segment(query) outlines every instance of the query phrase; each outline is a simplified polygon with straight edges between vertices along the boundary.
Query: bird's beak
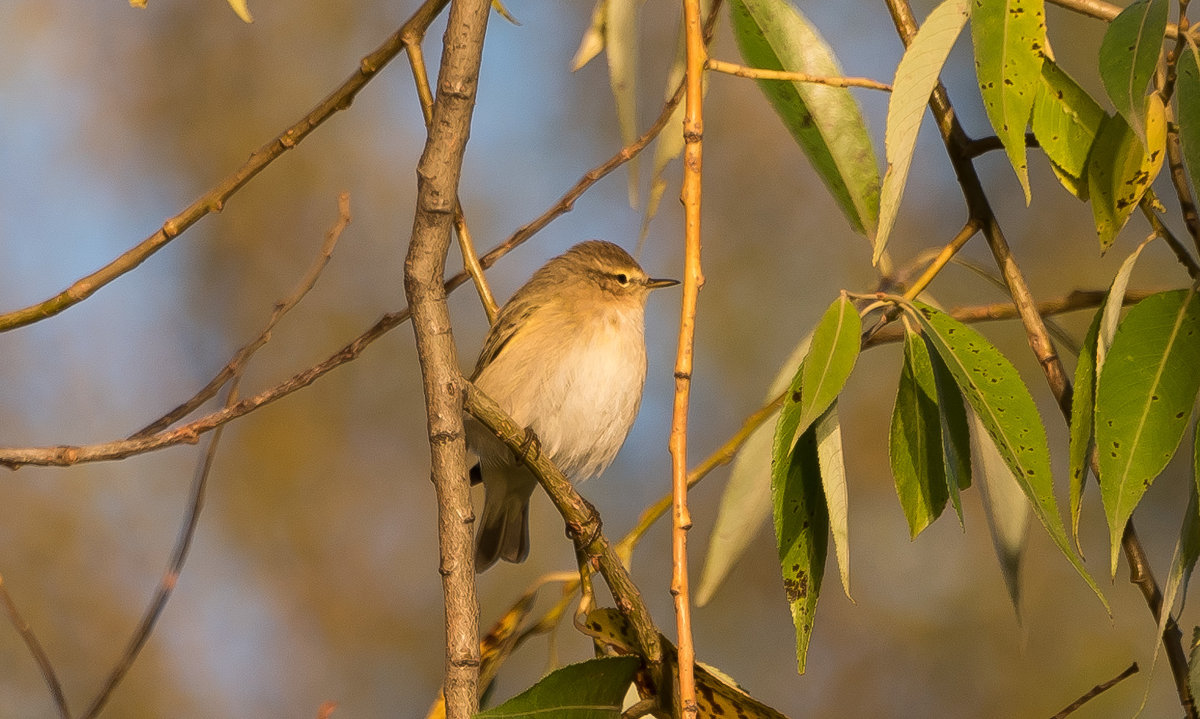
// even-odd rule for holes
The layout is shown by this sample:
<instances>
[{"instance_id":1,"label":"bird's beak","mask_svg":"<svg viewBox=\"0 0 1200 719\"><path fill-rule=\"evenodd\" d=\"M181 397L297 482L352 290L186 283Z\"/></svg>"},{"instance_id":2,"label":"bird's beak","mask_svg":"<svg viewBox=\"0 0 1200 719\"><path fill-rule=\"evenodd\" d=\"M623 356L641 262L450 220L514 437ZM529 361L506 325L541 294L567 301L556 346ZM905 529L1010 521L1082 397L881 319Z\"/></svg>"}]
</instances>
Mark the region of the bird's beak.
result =
<instances>
[{"instance_id":1,"label":"bird's beak","mask_svg":"<svg viewBox=\"0 0 1200 719\"><path fill-rule=\"evenodd\" d=\"M668 287L680 284L679 280L669 279L661 279L651 278L646 281L647 288L652 289Z\"/></svg>"}]
</instances>

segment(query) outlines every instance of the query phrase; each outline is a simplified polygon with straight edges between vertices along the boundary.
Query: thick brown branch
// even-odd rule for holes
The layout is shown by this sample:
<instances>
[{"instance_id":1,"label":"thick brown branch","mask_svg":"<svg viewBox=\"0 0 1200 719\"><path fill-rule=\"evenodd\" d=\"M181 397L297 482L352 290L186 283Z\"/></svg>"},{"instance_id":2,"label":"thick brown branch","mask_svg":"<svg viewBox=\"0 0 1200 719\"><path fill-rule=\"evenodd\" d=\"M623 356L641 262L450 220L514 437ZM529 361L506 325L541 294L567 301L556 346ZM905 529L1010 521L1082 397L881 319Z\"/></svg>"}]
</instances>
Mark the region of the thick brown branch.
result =
<instances>
[{"instance_id":1,"label":"thick brown branch","mask_svg":"<svg viewBox=\"0 0 1200 719\"><path fill-rule=\"evenodd\" d=\"M489 0L452 0L426 146L417 167L417 201L404 278L422 374L431 451L431 472L437 498L440 575L442 579L445 614L445 657L443 686L448 719L467 719L477 710L480 655L473 544L473 518L463 433L459 366L443 282L446 258L451 239L461 169L476 98L484 38L490 7Z\"/></svg>"}]
</instances>

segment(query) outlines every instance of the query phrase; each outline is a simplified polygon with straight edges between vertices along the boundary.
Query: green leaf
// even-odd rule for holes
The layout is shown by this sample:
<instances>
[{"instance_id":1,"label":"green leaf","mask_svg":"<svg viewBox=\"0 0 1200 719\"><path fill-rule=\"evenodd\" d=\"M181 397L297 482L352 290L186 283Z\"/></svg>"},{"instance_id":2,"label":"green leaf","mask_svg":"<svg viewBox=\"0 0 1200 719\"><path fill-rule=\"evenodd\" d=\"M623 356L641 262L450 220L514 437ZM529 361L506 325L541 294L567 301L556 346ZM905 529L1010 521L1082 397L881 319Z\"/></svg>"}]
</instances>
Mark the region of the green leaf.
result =
<instances>
[{"instance_id":1,"label":"green leaf","mask_svg":"<svg viewBox=\"0 0 1200 719\"><path fill-rule=\"evenodd\" d=\"M970 436L962 394L958 389L951 374L939 355L934 351L929 352L937 393L943 462L949 496L959 518L960 526L964 524L959 490L971 487L971 459Z\"/></svg>"},{"instance_id":2,"label":"green leaf","mask_svg":"<svg viewBox=\"0 0 1200 719\"><path fill-rule=\"evenodd\" d=\"M1200 691L1200 627L1194 627L1191 642L1189 649L1188 674L1188 683L1194 698Z\"/></svg>"},{"instance_id":3,"label":"green leaf","mask_svg":"<svg viewBox=\"0 0 1200 719\"><path fill-rule=\"evenodd\" d=\"M988 117L1004 147L1023 189L1027 205L1031 199L1027 168L1025 134L1041 78L1041 70L1046 44L1046 32L1043 0L975 0L972 16L972 33L975 51L975 63L981 94Z\"/></svg>"},{"instance_id":4,"label":"green leaf","mask_svg":"<svg viewBox=\"0 0 1200 719\"><path fill-rule=\"evenodd\" d=\"M812 83L766 80L757 83L837 201L853 228L874 243L879 215L879 178L877 162L860 108L848 89ZM786 0L731 0L730 7L735 35L742 55L748 65L759 68L792 71L822 76L842 76L843 72L831 48L802 14Z\"/></svg>"},{"instance_id":5,"label":"green leaf","mask_svg":"<svg viewBox=\"0 0 1200 719\"><path fill-rule=\"evenodd\" d=\"M976 413L1029 500L1036 515L1058 548L1107 607L1107 602L1071 547L1055 499L1045 432L1040 416L1029 392L1013 365L978 332L923 303L914 303L916 316L926 331L926 336L946 364L967 401Z\"/></svg>"},{"instance_id":6,"label":"green leaf","mask_svg":"<svg viewBox=\"0 0 1200 719\"><path fill-rule=\"evenodd\" d=\"M1101 44L1099 63L1100 74L1106 91L1118 111L1144 145L1147 139L1146 97L1148 85L1154 74L1164 38L1169 6L1167 0L1138 0L1127 7L1109 24Z\"/></svg>"},{"instance_id":7,"label":"green leaf","mask_svg":"<svg viewBox=\"0 0 1200 719\"><path fill-rule=\"evenodd\" d=\"M816 435L820 472L830 526L840 573L840 577L845 594L850 599L848 523L848 497L839 418L836 399L813 425Z\"/></svg>"},{"instance_id":8,"label":"green leaf","mask_svg":"<svg viewBox=\"0 0 1200 719\"><path fill-rule=\"evenodd\" d=\"M911 333L905 335L904 360L892 416L889 440L889 455L898 497L910 529L910 538L914 539L942 513L948 498L948 488L942 451L940 415L937 403L937 388L928 348L921 337Z\"/></svg>"},{"instance_id":9,"label":"green leaf","mask_svg":"<svg viewBox=\"0 0 1200 719\"><path fill-rule=\"evenodd\" d=\"M1040 146L1055 166L1074 178L1085 178L1088 153L1106 115L1099 104L1053 61L1046 60L1043 65L1031 122L1032 130Z\"/></svg>"},{"instance_id":10,"label":"green leaf","mask_svg":"<svg viewBox=\"0 0 1200 719\"><path fill-rule=\"evenodd\" d=\"M1118 329L1098 380L1095 423L1102 497L1110 529L1111 547L1111 570L1114 576L1123 529L1146 490L1172 457L1178 447L1200 385L1200 298L1194 288L1154 294L1132 307Z\"/></svg>"},{"instance_id":11,"label":"green leaf","mask_svg":"<svg viewBox=\"0 0 1200 719\"><path fill-rule=\"evenodd\" d=\"M518 717L543 716L559 719L619 719L625 693L641 663L641 658L634 656L617 656L592 659L564 667L549 674L532 687L501 705L475 715L476 719L505 719Z\"/></svg>"},{"instance_id":12,"label":"green leaf","mask_svg":"<svg viewBox=\"0 0 1200 719\"><path fill-rule=\"evenodd\" d=\"M793 447L798 439L834 401L843 388L852 370L860 350L862 329L860 317L852 302L843 294L827 310L814 330L811 348L807 357L798 370L782 410L784 415L797 414L796 432L791 443Z\"/></svg>"},{"instance_id":13,"label":"green leaf","mask_svg":"<svg viewBox=\"0 0 1200 719\"><path fill-rule=\"evenodd\" d=\"M1142 145L1122 116L1112 116L1105 119L1095 140L1088 164L1088 186L1095 223L1102 251L1107 251L1160 170L1165 154L1166 131L1167 127L1164 106L1156 93L1146 99L1146 134L1149 151Z\"/></svg>"},{"instance_id":14,"label":"green leaf","mask_svg":"<svg viewBox=\"0 0 1200 719\"><path fill-rule=\"evenodd\" d=\"M875 242L873 263L877 264L884 251L897 215L906 184L917 137L928 101L942 68L970 13L969 0L944 0L929 15L921 26L898 64L888 108L885 142L887 168L881 190L879 227Z\"/></svg>"},{"instance_id":15,"label":"green leaf","mask_svg":"<svg viewBox=\"0 0 1200 719\"><path fill-rule=\"evenodd\" d=\"M729 479L721 498L696 596L697 605L702 606L709 601L729 571L741 557L753 537L771 514L770 487L771 483L772 447L777 421L765 423L753 432L734 459ZM792 368L799 366L808 354L812 339L812 332L804 336L781 366L767 393L767 402L776 397L790 386L794 372Z\"/></svg>"},{"instance_id":16,"label":"green leaf","mask_svg":"<svg viewBox=\"0 0 1200 719\"><path fill-rule=\"evenodd\" d=\"M637 46L637 13L641 3L637 0L606 0L604 33L605 51L608 64L611 89L614 97L620 136L624 146L632 143L638 138L637 117L637 90L636 83L638 59ZM636 207L638 202L638 161L635 156L628 164L628 190L630 207Z\"/></svg>"},{"instance_id":17,"label":"green leaf","mask_svg":"<svg viewBox=\"0 0 1200 719\"><path fill-rule=\"evenodd\" d=\"M1030 505L1019 483L976 414L973 412L969 415L982 472L982 479L979 484L988 527L1010 599L1016 613L1020 618L1020 569L1029 519Z\"/></svg>"},{"instance_id":18,"label":"green leaf","mask_svg":"<svg viewBox=\"0 0 1200 719\"><path fill-rule=\"evenodd\" d=\"M1195 44L1188 43L1184 48L1177 65L1178 70L1175 96L1177 103L1177 123L1180 129L1180 135L1184 158L1192 184L1194 193L1200 184L1200 51Z\"/></svg>"},{"instance_id":19,"label":"green leaf","mask_svg":"<svg viewBox=\"0 0 1200 719\"><path fill-rule=\"evenodd\" d=\"M816 427L810 427L800 438L793 451L789 451L789 445L797 427L798 414L781 414L773 446L772 479L771 487L774 520L779 557L785 592L791 611L796 634L798 671L804 672L827 555L830 522L821 480Z\"/></svg>"},{"instance_id":20,"label":"green leaf","mask_svg":"<svg viewBox=\"0 0 1200 719\"><path fill-rule=\"evenodd\" d=\"M1169 575L1163 590L1162 609L1158 623L1152 664L1152 668L1156 663L1161 642L1156 639L1162 636L1168 620L1173 616L1179 616L1174 610L1176 595L1182 590L1186 601L1186 589L1200 553L1200 498L1198 498L1196 483L1190 484L1189 499L1173 556ZM1182 613L1182 602L1178 612Z\"/></svg>"},{"instance_id":21,"label":"green leaf","mask_svg":"<svg viewBox=\"0 0 1200 719\"><path fill-rule=\"evenodd\" d=\"M1086 482L1089 458L1093 445L1093 424L1095 393L1096 356L1097 342L1103 309L1097 311L1083 341L1078 358L1074 376L1070 426L1069 461L1069 499L1072 534L1079 549L1080 545L1078 526L1081 512L1082 493Z\"/></svg>"}]
</instances>

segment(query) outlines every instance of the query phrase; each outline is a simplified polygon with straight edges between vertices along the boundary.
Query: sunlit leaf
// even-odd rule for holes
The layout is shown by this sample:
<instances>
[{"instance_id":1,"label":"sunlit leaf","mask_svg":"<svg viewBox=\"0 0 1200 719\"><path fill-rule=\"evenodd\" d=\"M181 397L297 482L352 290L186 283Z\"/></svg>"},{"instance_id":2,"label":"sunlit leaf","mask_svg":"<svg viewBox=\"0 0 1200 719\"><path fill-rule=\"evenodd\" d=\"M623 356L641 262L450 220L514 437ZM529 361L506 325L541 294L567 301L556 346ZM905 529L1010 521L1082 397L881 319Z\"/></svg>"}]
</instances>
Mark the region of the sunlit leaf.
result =
<instances>
[{"instance_id":1,"label":"sunlit leaf","mask_svg":"<svg viewBox=\"0 0 1200 719\"><path fill-rule=\"evenodd\" d=\"M1180 442L1200 385L1200 297L1193 288L1154 294L1135 305L1121 322L1098 379L1095 426L1095 437L1101 474L1100 487L1110 530L1111 548L1111 571L1115 575L1121 537L1126 523L1147 489L1174 454Z\"/></svg>"},{"instance_id":2,"label":"sunlit leaf","mask_svg":"<svg viewBox=\"0 0 1200 719\"><path fill-rule=\"evenodd\" d=\"M776 420L769 420L753 432L734 459L729 479L722 495L695 597L697 605L703 606L709 601L729 571L741 557L751 540L771 515L770 487L773 442ZM796 368L804 361L811 345L812 332L801 340L782 364L767 393L768 401L782 393L791 383Z\"/></svg>"},{"instance_id":3,"label":"sunlit leaf","mask_svg":"<svg viewBox=\"0 0 1200 719\"><path fill-rule=\"evenodd\" d=\"M1154 74L1164 38L1169 6L1168 0L1138 0L1127 7L1110 22L1102 41L1099 59L1100 74L1106 91L1120 115L1124 118L1141 143L1147 140L1146 96L1149 83Z\"/></svg>"},{"instance_id":4,"label":"sunlit leaf","mask_svg":"<svg viewBox=\"0 0 1200 719\"><path fill-rule=\"evenodd\" d=\"M846 596L850 598L848 522L848 495L842 445L840 424L836 401L815 421L814 426L816 435L820 472L831 530L843 588Z\"/></svg>"},{"instance_id":5,"label":"sunlit leaf","mask_svg":"<svg viewBox=\"0 0 1200 719\"><path fill-rule=\"evenodd\" d=\"M972 12L972 30L977 78L987 115L1008 156L1023 189L1027 205L1031 198L1028 176L1025 134L1041 78L1041 70L1046 44L1046 32L1043 0L975 0Z\"/></svg>"},{"instance_id":6,"label":"sunlit leaf","mask_svg":"<svg viewBox=\"0 0 1200 719\"><path fill-rule=\"evenodd\" d=\"M230 6L240 19L247 23L252 23L253 19L248 8L247 1L245 0L228 0Z\"/></svg>"},{"instance_id":7,"label":"sunlit leaf","mask_svg":"<svg viewBox=\"0 0 1200 719\"><path fill-rule=\"evenodd\" d=\"M859 106L847 89L812 83L769 80L758 84L837 201L853 228L874 242L879 212L879 178L877 161ZM795 71L822 76L842 76L843 72L830 47L801 13L788 0L731 0L730 5L735 35L743 57L748 65L765 69Z\"/></svg>"},{"instance_id":8,"label":"sunlit leaf","mask_svg":"<svg viewBox=\"0 0 1200 719\"><path fill-rule=\"evenodd\" d=\"M605 25L607 0L598 0L594 8L589 26L582 36L580 44L571 62L570 68L573 72L579 70L603 51L605 39Z\"/></svg>"},{"instance_id":9,"label":"sunlit leaf","mask_svg":"<svg viewBox=\"0 0 1200 719\"><path fill-rule=\"evenodd\" d=\"M1166 125L1165 109L1158 95L1152 94L1146 100L1146 134L1149 151L1144 147L1121 116L1112 116L1105 119L1095 140L1088 164L1088 184L1094 219L1102 251L1107 251L1160 170L1165 155Z\"/></svg>"},{"instance_id":10,"label":"sunlit leaf","mask_svg":"<svg viewBox=\"0 0 1200 719\"><path fill-rule=\"evenodd\" d=\"M943 66L970 13L969 0L944 0L929 15L921 26L898 64L888 107L885 146L887 168L881 188L879 228L875 243L873 262L877 264L884 251L897 215L906 184L917 137L927 103Z\"/></svg>"},{"instance_id":11,"label":"sunlit leaf","mask_svg":"<svg viewBox=\"0 0 1200 719\"><path fill-rule=\"evenodd\" d=\"M1017 480L977 415L972 412L970 418L974 443L979 460L982 478L979 483L988 526L1010 599L1019 619L1020 615L1020 570L1029 520L1030 504Z\"/></svg>"},{"instance_id":12,"label":"sunlit leaf","mask_svg":"<svg viewBox=\"0 0 1200 719\"><path fill-rule=\"evenodd\" d=\"M811 426L800 438L792 451L789 446L797 428L799 414L781 414L773 445L772 478L771 487L774 522L785 595L790 607L796 635L798 671L804 673L806 666L808 648L826 562L830 525L821 477L816 428Z\"/></svg>"},{"instance_id":13,"label":"sunlit leaf","mask_svg":"<svg viewBox=\"0 0 1200 719\"><path fill-rule=\"evenodd\" d=\"M639 0L605 0L605 52L608 63L611 87L615 103L620 136L624 146L632 143L638 138L637 113L637 89L636 82L638 61L637 42L637 13L641 4ZM635 156L628 164L628 190L630 207L636 207L638 203L638 160Z\"/></svg>"},{"instance_id":14,"label":"sunlit leaf","mask_svg":"<svg viewBox=\"0 0 1200 719\"><path fill-rule=\"evenodd\" d=\"M1088 155L1093 141L1106 114L1098 103L1055 63L1047 60L1044 64L1031 119L1031 128L1040 146L1054 165L1074 178L1085 178Z\"/></svg>"},{"instance_id":15,"label":"sunlit leaf","mask_svg":"<svg viewBox=\"0 0 1200 719\"><path fill-rule=\"evenodd\" d=\"M1187 43L1178 62L1178 71L1175 95L1177 103L1177 120L1185 162L1191 179L1194 193L1200 185L1200 51L1195 44Z\"/></svg>"},{"instance_id":16,"label":"sunlit leaf","mask_svg":"<svg viewBox=\"0 0 1200 719\"><path fill-rule=\"evenodd\" d=\"M927 305L914 302L917 317L926 331L927 338L946 364L967 401L976 413L1029 500L1034 512L1056 545L1107 607L1106 601L1070 545L1055 498L1045 432L1040 416L1029 392L1013 365L978 332Z\"/></svg>"},{"instance_id":17,"label":"sunlit leaf","mask_svg":"<svg viewBox=\"0 0 1200 719\"><path fill-rule=\"evenodd\" d=\"M826 311L814 331L810 350L804 362L798 370L789 395L782 409L784 415L795 414L797 418L795 434L791 446L833 402L844 387L858 356L861 344L861 320L852 302L843 293Z\"/></svg>"},{"instance_id":18,"label":"sunlit leaf","mask_svg":"<svg viewBox=\"0 0 1200 719\"><path fill-rule=\"evenodd\" d=\"M942 444L936 382L925 341L918 335L910 333L905 335L904 360L891 420L889 455L898 497L909 526L910 537L914 539L942 513L948 498L948 488L942 452Z\"/></svg>"},{"instance_id":19,"label":"sunlit leaf","mask_svg":"<svg viewBox=\"0 0 1200 719\"><path fill-rule=\"evenodd\" d=\"M563 719L619 719L625 693L641 663L640 658L633 656L597 658L566 666L549 674L532 687L501 705L475 715L476 719L503 719L534 716L551 716Z\"/></svg>"},{"instance_id":20,"label":"sunlit leaf","mask_svg":"<svg viewBox=\"0 0 1200 719\"><path fill-rule=\"evenodd\" d=\"M1090 454L1093 446L1093 425L1095 394L1096 356L1097 342L1103 310L1097 310L1081 346L1074 375L1069 447L1069 499L1072 534L1079 549L1079 522L1082 504L1082 496L1086 481Z\"/></svg>"},{"instance_id":21,"label":"sunlit leaf","mask_svg":"<svg viewBox=\"0 0 1200 719\"><path fill-rule=\"evenodd\" d=\"M521 24L511 13L500 0L491 0L492 7L500 16L513 25L520 26Z\"/></svg>"}]
</instances>

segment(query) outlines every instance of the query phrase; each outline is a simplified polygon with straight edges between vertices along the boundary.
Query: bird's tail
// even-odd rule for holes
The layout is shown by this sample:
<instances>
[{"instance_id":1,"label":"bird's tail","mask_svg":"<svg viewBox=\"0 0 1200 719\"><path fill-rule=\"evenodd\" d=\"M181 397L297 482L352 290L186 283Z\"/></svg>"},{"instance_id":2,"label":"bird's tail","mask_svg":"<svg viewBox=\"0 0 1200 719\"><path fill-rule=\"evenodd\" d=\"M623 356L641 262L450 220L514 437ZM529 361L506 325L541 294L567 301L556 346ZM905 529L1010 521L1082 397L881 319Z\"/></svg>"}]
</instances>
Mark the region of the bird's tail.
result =
<instances>
[{"instance_id":1,"label":"bird's tail","mask_svg":"<svg viewBox=\"0 0 1200 719\"><path fill-rule=\"evenodd\" d=\"M529 553L529 502L534 483L531 478L506 476L499 481L485 481L486 493L484 511L478 532L475 556L476 571L481 572L493 565L498 559L516 563L524 561Z\"/></svg>"}]
</instances>

